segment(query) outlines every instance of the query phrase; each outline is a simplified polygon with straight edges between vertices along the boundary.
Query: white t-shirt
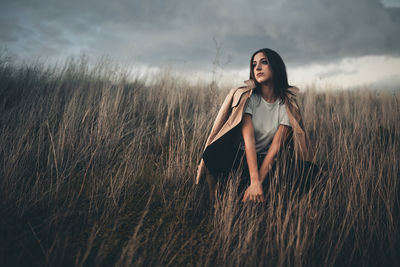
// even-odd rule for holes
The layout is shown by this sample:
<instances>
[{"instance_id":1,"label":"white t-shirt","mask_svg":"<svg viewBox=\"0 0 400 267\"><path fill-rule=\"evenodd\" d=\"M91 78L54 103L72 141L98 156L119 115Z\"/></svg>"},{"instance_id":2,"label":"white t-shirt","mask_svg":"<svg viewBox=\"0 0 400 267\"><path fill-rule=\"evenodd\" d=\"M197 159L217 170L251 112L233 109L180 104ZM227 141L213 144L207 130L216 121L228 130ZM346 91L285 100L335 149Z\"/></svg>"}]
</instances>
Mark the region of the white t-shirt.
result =
<instances>
[{"instance_id":1,"label":"white t-shirt","mask_svg":"<svg viewBox=\"0 0 400 267\"><path fill-rule=\"evenodd\" d=\"M287 112L284 104L280 105L281 101L282 100L278 99L273 103L269 103L262 98L260 94L253 93L249 99L245 108L244 113L252 115L252 119L254 130L256 150L256 153L261 154L266 154L269 146L270 145L277 130L280 124L291 126L289 120ZM244 150L244 144L242 141L240 149Z\"/></svg>"}]
</instances>

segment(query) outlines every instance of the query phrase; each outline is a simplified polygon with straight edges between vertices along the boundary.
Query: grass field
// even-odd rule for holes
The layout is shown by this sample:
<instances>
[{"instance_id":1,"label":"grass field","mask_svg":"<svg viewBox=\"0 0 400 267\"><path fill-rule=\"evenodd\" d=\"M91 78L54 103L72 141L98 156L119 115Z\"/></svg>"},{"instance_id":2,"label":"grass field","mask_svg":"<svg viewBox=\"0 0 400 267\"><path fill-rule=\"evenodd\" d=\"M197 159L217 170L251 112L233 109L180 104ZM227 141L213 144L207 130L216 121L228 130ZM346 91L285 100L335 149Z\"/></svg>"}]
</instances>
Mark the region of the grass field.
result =
<instances>
[{"instance_id":1,"label":"grass field","mask_svg":"<svg viewBox=\"0 0 400 267\"><path fill-rule=\"evenodd\" d=\"M41 64L17 65L2 55L0 59L0 211L1 259L3 266L122 266L158 265L221 266L334 266L353 265L377 266L400 265L400 235L399 196L400 128L400 90L376 92L365 90L320 92L303 88L298 100L303 112L304 121L322 171L308 193L298 198L291 190L278 186L279 174L273 176L265 205L241 204L233 191L238 177L234 175L213 210L209 208L207 186L194 184L195 173L202 149L219 107L229 88L217 88L214 84L190 85L184 80L165 75L145 84L143 79L130 80L106 64L99 63L92 69L84 59L74 59L56 67L48 68Z\"/></svg>"}]
</instances>

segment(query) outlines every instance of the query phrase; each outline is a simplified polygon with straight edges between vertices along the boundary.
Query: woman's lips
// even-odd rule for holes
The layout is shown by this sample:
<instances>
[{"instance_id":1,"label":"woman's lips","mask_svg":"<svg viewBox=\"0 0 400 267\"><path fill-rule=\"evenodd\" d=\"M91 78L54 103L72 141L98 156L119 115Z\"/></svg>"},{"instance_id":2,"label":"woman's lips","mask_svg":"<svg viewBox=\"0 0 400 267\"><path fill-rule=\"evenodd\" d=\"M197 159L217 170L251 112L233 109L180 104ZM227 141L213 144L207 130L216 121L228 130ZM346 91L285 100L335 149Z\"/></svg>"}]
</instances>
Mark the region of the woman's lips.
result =
<instances>
[{"instance_id":1,"label":"woman's lips","mask_svg":"<svg viewBox=\"0 0 400 267\"><path fill-rule=\"evenodd\" d=\"M262 76L263 74L264 73L259 73L255 76L259 77L257 76Z\"/></svg>"}]
</instances>

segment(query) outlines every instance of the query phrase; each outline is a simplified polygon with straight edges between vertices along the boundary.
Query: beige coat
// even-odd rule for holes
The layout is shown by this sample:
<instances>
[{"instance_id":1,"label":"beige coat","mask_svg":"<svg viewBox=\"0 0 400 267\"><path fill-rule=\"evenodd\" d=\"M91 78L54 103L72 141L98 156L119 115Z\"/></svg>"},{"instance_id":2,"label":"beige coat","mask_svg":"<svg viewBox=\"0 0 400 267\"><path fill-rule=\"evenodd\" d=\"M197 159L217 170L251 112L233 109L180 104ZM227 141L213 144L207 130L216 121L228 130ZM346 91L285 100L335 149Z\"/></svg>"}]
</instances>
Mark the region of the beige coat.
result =
<instances>
[{"instance_id":1,"label":"beige coat","mask_svg":"<svg viewBox=\"0 0 400 267\"><path fill-rule=\"evenodd\" d=\"M247 101L253 92L253 90L256 86L253 80L245 80L246 86L232 89L226 97L218 113L210 134L206 142L205 149L226 134L241 122ZM299 90L297 87L290 87L285 99L285 104L289 119L293 132L293 139L295 156L301 160L313 162L313 155L306 132L305 132L299 107L298 106L295 97ZM205 164L202 158L197 170L196 183L197 185L199 183L205 172Z\"/></svg>"}]
</instances>

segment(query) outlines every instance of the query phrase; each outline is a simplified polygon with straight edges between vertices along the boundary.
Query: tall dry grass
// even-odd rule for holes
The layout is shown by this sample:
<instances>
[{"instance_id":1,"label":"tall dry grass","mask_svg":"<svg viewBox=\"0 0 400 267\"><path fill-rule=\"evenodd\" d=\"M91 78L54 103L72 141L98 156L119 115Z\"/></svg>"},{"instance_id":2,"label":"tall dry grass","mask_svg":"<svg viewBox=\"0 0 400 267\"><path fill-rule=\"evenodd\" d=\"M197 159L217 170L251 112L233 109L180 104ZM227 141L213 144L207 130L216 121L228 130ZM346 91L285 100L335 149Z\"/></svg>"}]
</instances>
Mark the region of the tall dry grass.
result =
<instances>
[{"instance_id":1,"label":"tall dry grass","mask_svg":"<svg viewBox=\"0 0 400 267\"><path fill-rule=\"evenodd\" d=\"M308 192L300 195L284 181L285 165L281 163L273 177L265 205L241 204L235 192L239 177L234 173L217 200L214 210L208 207L206 185L194 185L194 177L198 161L213 120L228 88L219 89L212 85L188 85L185 81L166 75L156 78L146 85L143 79L130 80L128 76L101 61L92 68L85 59L73 59L60 66L50 68L40 64L16 65L4 56L0 58L0 137L1 257L5 265L75 265L79 266L96 265L147 265L320 266L399 264L399 159L399 91L378 93L366 90L320 92L305 90L299 97L306 128L310 136L321 171Z\"/></svg>"}]
</instances>

